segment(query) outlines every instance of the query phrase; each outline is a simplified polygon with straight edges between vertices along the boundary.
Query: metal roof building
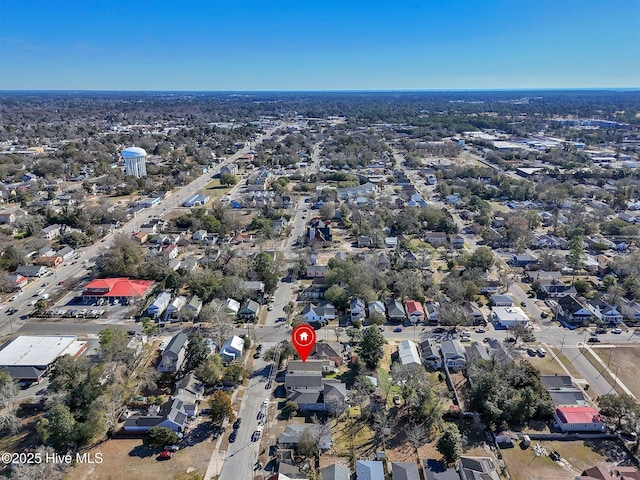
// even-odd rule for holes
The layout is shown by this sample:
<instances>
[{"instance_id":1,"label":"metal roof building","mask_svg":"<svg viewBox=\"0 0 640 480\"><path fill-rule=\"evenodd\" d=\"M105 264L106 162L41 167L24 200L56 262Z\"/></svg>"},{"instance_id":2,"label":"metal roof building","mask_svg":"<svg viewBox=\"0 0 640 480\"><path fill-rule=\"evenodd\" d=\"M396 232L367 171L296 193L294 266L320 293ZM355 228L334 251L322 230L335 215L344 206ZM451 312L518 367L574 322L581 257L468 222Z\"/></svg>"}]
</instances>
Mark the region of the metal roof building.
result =
<instances>
[{"instance_id":1,"label":"metal roof building","mask_svg":"<svg viewBox=\"0 0 640 480\"><path fill-rule=\"evenodd\" d=\"M60 356L68 354L76 357L82 354L87 348L87 343L83 341L78 341L76 336L19 336L0 351L0 368L6 369L11 376L19 380L26 380L39 381L49 370L52 363Z\"/></svg>"}]
</instances>

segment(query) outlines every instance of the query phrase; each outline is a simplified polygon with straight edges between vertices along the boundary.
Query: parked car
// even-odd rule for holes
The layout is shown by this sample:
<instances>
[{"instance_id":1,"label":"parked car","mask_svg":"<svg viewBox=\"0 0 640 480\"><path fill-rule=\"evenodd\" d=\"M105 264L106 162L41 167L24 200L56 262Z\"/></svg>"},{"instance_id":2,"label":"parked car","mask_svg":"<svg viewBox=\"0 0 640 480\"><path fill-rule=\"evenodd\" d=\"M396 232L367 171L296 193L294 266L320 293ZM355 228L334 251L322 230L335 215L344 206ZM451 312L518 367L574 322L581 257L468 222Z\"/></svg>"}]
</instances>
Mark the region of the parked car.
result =
<instances>
[{"instance_id":1,"label":"parked car","mask_svg":"<svg viewBox=\"0 0 640 480\"><path fill-rule=\"evenodd\" d=\"M621 334L622 332L623 331L619 328L616 328L612 329L611 333L616 334Z\"/></svg>"},{"instance_id":2,"label":"parked car","mask_svg":"<svg viewBox=\"0 0 640 480\"><path fill-rule=\"evenodd\" d=\"M607 333L607 329L602 327L598 328L595 331L596 334L605 334Z\"/></svg>"},{"instance_id":3,"label":"parked car","mask_svg":"<svg viewBox=\"0 0 640 480\"><path fill-rule=\"evenodd\" d=\"M403 331L404 330L400 327L396 327L393 331L395 333L399 333Z\"/></svg>"},{"instance_id":4,"label":"parked car","mask_svg":"<svg viewBox=\"0 0 640 480\"><path fill-rule=\"evenodd\" d=\"M239 428L241 424L242 419L239 417L238 417L233 424L233 429L235 430L239 429Z\"/></svg>"},{"instance_id":5,"label":"parked car","mask_svg":"<svg viewBox=\"0 0 640 480\"><path fill-rule=\"evenodd\" d=\"M173 452L168 450L164 450L159 454L158 459L163 460L167 460L173 457Z\"/></svg>"},{"instance_id":6,"label":"parked car","mask_svg":"<svg viewBox=\"0 0 640 480\"><path fill-rule=\"evenodd\" d=\"M181 448L177 445L168 445L170 446L165 446L164 449L166 451L175 452L179 450Z\"/></svg>"},{"instance_id":7,"label":"parked car","mask_svg":"<svg viewBox=\"0 0 640 480\"><path fill-rule=\"evenodd\" d=\"M235 441L237 437L237 430L233 430L229 437L229 442L231 443L235 442Z\"/></svg>"},{"instance_id":8,"label":"parked car","mask_svg":"<svg viewBox=\"0 0 640 480\"><path fill-rule=\"evenodd\" d=\"M475 330L477 331L475 332L480 333L484 333L487 331L483 328L479 328Z\"/></svg>"},{"instance_id":9,"label":"parked car","mask_svg":"<svg viewBox=\"0 0 640 480\"><path fill-rule=\"evenodd\" d=\"M520 303L521 307L525 307L527 306L526 302L522 301Z\"/></svg>"}]
</instances>

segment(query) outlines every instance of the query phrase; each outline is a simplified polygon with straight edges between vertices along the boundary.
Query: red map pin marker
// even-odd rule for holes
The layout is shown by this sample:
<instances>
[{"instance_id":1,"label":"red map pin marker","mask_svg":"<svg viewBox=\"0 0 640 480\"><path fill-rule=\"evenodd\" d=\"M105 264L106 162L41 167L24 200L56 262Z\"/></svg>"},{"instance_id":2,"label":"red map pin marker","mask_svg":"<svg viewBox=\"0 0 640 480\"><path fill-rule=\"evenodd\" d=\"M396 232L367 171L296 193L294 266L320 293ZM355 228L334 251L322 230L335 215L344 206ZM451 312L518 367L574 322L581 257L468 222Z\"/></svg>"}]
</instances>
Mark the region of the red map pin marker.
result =
<instances>
[{"instance_id":1,"label":"red map pin marker","mask_svg":"<svg viewBox=\"0 0 640 480\"><path fill-rule=\"evenodd\" d=\"M316 334L314 329L308 324L301 324L294 328L292 332L292 342L298 353L302 361L305 362L312 349L316 342Z\"/></svg>"}]
</instances>

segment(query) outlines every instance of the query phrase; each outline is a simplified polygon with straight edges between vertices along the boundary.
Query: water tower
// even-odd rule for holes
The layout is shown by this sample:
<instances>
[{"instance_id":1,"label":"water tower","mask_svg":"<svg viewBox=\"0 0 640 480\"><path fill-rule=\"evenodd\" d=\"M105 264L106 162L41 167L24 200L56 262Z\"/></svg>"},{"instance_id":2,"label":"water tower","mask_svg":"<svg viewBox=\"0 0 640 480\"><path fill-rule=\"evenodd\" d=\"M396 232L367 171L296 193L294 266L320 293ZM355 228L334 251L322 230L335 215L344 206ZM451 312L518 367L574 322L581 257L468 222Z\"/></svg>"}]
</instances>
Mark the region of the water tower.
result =
<instances>
[{"instance_id":1,"label":"water tower","mask_svg":"<svg viewBox=\"0 0 640 480\"><path fill-rule=\"evenodd\" d=\"M121 154L124 160L125 166L125 174L129 176L135 176L136 178L140 178L146 176L146 157L147 153L144 149L137 147L129 147L124 149Z\"/></svg>"}]
</instances>

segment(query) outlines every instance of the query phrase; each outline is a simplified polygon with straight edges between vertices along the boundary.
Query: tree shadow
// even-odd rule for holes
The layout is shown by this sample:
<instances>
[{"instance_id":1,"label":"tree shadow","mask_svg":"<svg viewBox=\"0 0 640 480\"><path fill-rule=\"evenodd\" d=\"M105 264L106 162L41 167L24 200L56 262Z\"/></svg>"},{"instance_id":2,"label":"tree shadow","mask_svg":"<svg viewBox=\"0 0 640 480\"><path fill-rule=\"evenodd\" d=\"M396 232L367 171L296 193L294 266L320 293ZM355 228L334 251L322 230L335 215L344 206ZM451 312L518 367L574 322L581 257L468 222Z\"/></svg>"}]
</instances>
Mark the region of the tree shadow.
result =
<instances>
[{"instance_id":1,"label":"tree shadow","mask_svg":"<svg viewBox=\"0 0 640 480\"><path fill-rule=\"evenodd\" d=\"M183 438L181 442L182 446L192 446L202 442L208 439L211 433L212 428L210 422L202 422L188 432Z\"/></svg>"},{"instance_id":2,"label":"tree shadow","mask_svg":"<svg viewBox=\"0 0 640 480\"><path fill-rule=\"evenodd\" d=\"M608 460L606 461L614 462L618 464L635 464L633 459L625 448L618 443L613 441L599 440L584 441L584 445L590 448L595 452Z\"/></svg>"},{"instance_id":3,"label":"tree shadow","mask_svg":"<svg viewBox=\"0 0 640 480\"><path fill-rule=\"evenodd\" d=\"M144 458L148 458L153 456L157 454L158 449L157 448L142 444L135 447L129 452L129 456L134 457Z\"/></svg>"}]
</instances>

